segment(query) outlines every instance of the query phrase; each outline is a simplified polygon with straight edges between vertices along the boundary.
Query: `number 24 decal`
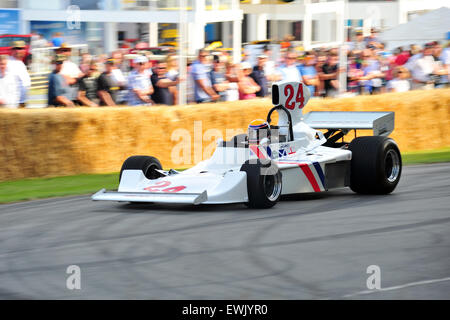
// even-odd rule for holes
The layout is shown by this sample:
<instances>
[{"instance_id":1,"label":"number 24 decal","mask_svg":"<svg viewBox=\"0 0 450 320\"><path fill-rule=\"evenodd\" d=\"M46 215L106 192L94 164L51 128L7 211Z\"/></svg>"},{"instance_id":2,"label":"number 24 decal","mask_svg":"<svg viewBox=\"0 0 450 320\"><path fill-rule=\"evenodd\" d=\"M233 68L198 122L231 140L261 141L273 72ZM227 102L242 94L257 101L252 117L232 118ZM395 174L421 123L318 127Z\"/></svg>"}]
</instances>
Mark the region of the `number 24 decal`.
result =
<instances>
[{"instance_id":1,"label":"number 24 decal","mask_svg":"<svg viewBox=\"0 0 450 320\"><path fill-rule=\"evenodd\" d=\"M187 188L184 186L180 186L167 188L171 185L171 182L166 181L162 181L157 183L153 186L150 186L146 188L143 189L150 192L154 192L173 193L177 193Z\"/></svg>"},{"instance_id":2,"label":"number 24 decal","mask_svg":"<svg viewBox=\"0 0 450 320\"><path fill-rule=\"evenodd\" d=\"M284 93L287 97L285 105L286 108L290 110L294 110L296 106L296 103L299 103L299 109L303 108L304 107L304 103L303 86L300 82L299 85L296 96L295 101L292 101L295 91L294 87L290 84L286 85L284 89Z\"/></svg>"}]
</instances>

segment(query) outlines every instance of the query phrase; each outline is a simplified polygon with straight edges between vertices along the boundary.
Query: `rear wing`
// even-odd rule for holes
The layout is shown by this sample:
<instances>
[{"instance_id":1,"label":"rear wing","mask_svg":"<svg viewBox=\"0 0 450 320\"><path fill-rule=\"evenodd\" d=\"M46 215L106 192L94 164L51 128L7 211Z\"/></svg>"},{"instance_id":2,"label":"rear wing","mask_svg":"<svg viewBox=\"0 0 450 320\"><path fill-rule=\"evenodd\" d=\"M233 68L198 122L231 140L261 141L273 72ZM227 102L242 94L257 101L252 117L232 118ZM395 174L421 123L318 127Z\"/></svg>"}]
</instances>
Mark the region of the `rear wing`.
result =
<instances>
[{"instance_id":1,"label":"rear wing","mask_svg":"<svg viewBox=\"0 0 450 320\"><path fill-rule=\"evenodd\" d=\"M388 136L393 132L395 116L394 112L342 112L314 111L304 115L304 122L314 129L345 130L355 130L359 129L368 130L373 130L373 136Z\"/></svg>"}]
</instances>

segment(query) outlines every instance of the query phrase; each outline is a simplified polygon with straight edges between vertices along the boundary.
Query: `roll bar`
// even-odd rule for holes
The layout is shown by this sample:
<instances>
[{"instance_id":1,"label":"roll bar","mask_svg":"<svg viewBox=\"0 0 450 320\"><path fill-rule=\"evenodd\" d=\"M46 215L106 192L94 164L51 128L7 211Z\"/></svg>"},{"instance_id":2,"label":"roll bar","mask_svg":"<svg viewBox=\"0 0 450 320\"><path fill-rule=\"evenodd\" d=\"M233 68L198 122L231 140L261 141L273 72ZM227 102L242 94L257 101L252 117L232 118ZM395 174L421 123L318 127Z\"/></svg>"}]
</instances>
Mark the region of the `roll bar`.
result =
<instances>
[{"instance_id":1,"label":"roll bar","mask_svg":"<svg viewBox=\"0 0 450 320\"><path fill-rule=\"evenodd\" d=\"M289 137L288 141L294 141L294 136L293 132L292 119L291 115L288 109L281 105L277 105L270 110L267 117L267 121L270 125L271 121L271 116L274 111L282 110L286 113L288 120L289 133Z\"/></svg>"}]
</instances>

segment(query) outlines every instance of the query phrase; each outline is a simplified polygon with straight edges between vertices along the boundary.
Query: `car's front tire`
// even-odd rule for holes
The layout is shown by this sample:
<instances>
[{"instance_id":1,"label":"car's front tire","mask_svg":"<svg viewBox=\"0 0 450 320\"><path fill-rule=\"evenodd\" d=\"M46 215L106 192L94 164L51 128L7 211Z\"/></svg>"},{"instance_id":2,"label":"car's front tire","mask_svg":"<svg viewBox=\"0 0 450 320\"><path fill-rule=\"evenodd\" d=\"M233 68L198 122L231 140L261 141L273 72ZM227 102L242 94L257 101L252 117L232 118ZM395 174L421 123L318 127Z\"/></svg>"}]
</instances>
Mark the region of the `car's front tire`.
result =
<instances>
[{"instance_id":1,"label":"car's front tire","mask_svg":"<svg viewBox=\"0 0 450 320\"><path fill-rule=\"evenodd\" d=\"M148 156L132 156L127 159L123 164L120 172L119 181L121 180L123 171L128 170L142 170L143 173L148 179L153 180L161 177L161 174L155 170L162 170L162 166L158 159Z\"/></svg>"},{"instance_id":2,"label":"car's front tire","mask_svg":"<svg viewBox=\"0 0 450 320\"><path fill-rule=\"evenodd\" d=\"M279 200L281 196L282 186L282 176L278 167L272 162L263 163L259 160L248 160L242 165L241 170L247 173L247 181L248 201L247 205L251 208L257 208L264 209L273 207Z\"/></svg>"},{"instance_id":3,"label":"car's front tire","mask_svg":"<svg viewBox=\"0 0 450 320\"><path fill-rule=\"evenodd\" d=\"M402 158L398 147L394 140L386 137L378 136L367 136L354 139L349 146L349 150L352 151L351 171L350 182L350 188L355 192L363 194L389 194L395 189L400 179L402 168Z\"/></svg>"}]
</instances>

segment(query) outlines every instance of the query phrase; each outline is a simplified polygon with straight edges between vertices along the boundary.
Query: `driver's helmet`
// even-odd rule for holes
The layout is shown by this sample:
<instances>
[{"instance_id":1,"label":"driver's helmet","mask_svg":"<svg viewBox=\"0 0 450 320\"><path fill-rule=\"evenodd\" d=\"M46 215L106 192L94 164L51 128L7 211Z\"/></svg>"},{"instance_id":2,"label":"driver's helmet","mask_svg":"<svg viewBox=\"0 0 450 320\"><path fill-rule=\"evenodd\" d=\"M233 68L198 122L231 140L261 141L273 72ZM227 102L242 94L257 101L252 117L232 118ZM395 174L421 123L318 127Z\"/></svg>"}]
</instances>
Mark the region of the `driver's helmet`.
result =
<instances>
[{"instance_id":1,"label":"driver's helmet","mask_svg":"<svg viewBox=\"0 0 450 320\"><path fill-rule=\"evenodd\" d=\"M264 120L260 119L257 119L252 121L249 125L248 130L248 138L249 144L259 144L262 139L267 138L270 140L270 126L268 122Z\"/></svg>"}]
</instances>

